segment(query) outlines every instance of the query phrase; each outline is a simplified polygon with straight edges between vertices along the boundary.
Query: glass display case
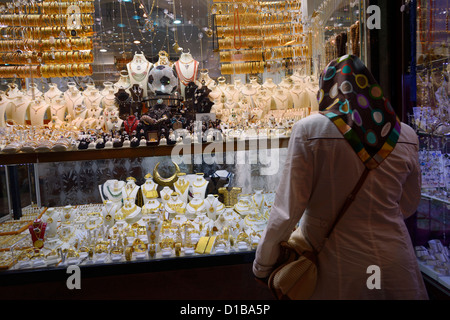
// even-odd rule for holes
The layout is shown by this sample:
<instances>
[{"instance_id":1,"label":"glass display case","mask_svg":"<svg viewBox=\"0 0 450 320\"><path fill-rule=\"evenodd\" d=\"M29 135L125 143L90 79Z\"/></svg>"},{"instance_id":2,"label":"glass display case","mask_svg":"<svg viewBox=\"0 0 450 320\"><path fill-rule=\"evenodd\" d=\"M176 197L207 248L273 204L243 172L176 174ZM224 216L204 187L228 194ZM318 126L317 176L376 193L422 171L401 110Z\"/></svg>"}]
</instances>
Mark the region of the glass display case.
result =
<instances>
[{"instance_id":1,"label":"glass display case","mask_svg":"<svg viewBox=\"0 0 450 320\"><path fill-rule=\"evenodd\" d=\"M35 154L0 155L2 163L12 162L6 166L8 172L17 171L20 166L28 167L35 184L30 191L33 200L29 206L14 205L15 200L22 204L22 199L11 199L13 215L20 218L2 223L2 269L17 270L32 268L65 267L72 264L81 265L146 261L191 256L240 253L253 251L265 226L274 196L287 145L288 137L279 140L231 142L145 147L135 149L71 151ZM8 180L10 188L14 188L17 181ZM18 165L17 161L29 162L27 165ZM174 159L183 159L181 163L174 163ZM204 249L198 245L206 240ZM35 242L46 239L41 245Z\"/></svg>"},{"instance_id":2,"label":"glass display case","mask_svg":"<svg viewBox=\"0 0 450 320\"><path fill-rule=\"evenodd\" d=\"M412 237L414 242L421 270L425 274L448 294L450 287L450 255L449 251L450 239L450 222L448 186L449 178L449 153L448 146L450 129L448 108L450 104L449 67L450 54L448 21L449 17L449 1L424 1L420 0L410 2L410 21L412 33L411 42L411 53L412 61L409 71L414 80L408 92L413 104L409 109L408 116L411 124L416 130L419 137L420 146L419 157L422 173L422 199L412 229Z\"/></svg>"}]
</instances>

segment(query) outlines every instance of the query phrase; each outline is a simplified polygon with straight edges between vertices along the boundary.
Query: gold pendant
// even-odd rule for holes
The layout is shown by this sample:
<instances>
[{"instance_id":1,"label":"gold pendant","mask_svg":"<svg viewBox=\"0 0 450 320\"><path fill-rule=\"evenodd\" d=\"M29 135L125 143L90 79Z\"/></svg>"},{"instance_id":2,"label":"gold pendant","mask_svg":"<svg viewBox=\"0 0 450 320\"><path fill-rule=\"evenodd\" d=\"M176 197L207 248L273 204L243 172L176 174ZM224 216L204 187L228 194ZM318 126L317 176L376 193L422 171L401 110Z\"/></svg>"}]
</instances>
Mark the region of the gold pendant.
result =
<instances>
[{"instance_id":1,"label":"gold pendant","mask_svg":"<svg viewBox=\"0 0 450 320\"><path fill-rule=\"evenodd\" d=\"M35 245L33 246L37 248L41 248L45 245L44 244L43 240L39 239L35 241L34 241L33 245Z\"/></svg>"}]
</instances>

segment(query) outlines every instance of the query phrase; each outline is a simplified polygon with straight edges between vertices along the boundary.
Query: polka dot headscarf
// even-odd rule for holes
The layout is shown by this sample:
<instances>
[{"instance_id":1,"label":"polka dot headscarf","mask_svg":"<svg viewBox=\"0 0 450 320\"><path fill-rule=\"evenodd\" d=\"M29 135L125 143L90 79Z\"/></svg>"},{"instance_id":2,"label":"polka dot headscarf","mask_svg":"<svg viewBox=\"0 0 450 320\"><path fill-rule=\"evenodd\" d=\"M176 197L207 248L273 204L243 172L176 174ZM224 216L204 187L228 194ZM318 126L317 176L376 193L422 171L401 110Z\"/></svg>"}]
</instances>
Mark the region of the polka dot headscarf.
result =
<instances>
[{"instance_id":1,"label":"polka dot headscarf","mask_svg":"<svg viewBox=\"0 0 450 320\"><path fill-rule=\"evenodd\" d=\"M319 108L320 113L328 117L337 127L368 169L373 169L379 166L393 150L401 133L401 124L389 100L384 97L383 91L367 68L357 56L346 55L331 62L320 76L320 89L318 94Z\"/></svg>"}]
</instances>

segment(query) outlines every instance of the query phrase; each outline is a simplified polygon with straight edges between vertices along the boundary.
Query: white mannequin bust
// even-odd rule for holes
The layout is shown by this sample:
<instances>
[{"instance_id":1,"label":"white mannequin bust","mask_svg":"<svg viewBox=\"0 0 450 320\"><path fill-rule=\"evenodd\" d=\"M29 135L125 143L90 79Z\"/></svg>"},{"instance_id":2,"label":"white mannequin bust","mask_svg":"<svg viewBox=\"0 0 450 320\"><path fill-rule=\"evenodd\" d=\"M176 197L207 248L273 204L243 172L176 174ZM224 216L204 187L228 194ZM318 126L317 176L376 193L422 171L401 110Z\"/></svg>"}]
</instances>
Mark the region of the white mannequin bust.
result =
<instances>
[{"instance_id":1,"label":"white mannequin bust","mask_svg":"<svg viewBox=\"0 0 450 320\"><path fill-rule=\"evenodd\" d=\"M136 183L136 182L135 178L131 177L130 177L126 179L126 183L122 190L122 194L125 200L127 198L135 200L140 189L140 188Z\"/></svg>"},{"instance_id":2,"label":"white mannequin bust","mask_svg":"<svg viewBox=\"0 0 450 320\"><path fill-rule=\"evenodd\" d=\"M9 99L15 99L16 97L24 95L25 94L21 91L16 83L10 83L6 86L8 86L8 88L5 92L6 97Z\"/></svg>"},{"instance_id":3,"label":"white mannequin bust","mask_svg":"<svg viewBox=\"0 0 450 320\"><path fill-rule=\"evenodd\" d=\"M165 203L164 208L167 213L169 213L169 218L173 218L178 215L184 215L186 208L186 204L183 200L179 198L179 196L177 192L173 192L171 195L169 200Z\"/></svg>"},{"instance_id":4,"label":"white mannequin bust","mask_svg":"<svg viewBox=\"0 0 450 320\"><path fill-rule=\"evenodd\" d=\"M100 185L99 186L100 195L101 195L103 202L107 200L110 200L114 202L121 202L123 197L122 192L123 187L125 186L125 182L116 180L117 179L113 179L111 180L107 180L104 184Z\"/></svg>"},{"instance_id":5,"label":"white mannequin bust","mask_svg":"<svg viewBox=\"0 0 450 320\"><path fill-rule=\"evenodd\" d=\"M141 207L137 206L134 201L134 198L124 198L123 201L123 205L121 209L122 217L130 224L131 224L140 220L141 216Z\"/></svg>"},{"instance_id":6,"label":"white mannequin bust","mask_svg":"<svg viewBox=\"0 0 450 320\"><path fill-rule=\"evenodd\" d=\"M83 103L77 103L77 104L73 106L74 120L81 119L86 119L87 111L88 111L86 105Z\"/></svg>"},{"instance_id":7,"label":"white mannequin bust","mask_svg":"<svg viewBox=\"0 0 450 320\"><path fill-rule=\"evenodd\" d=\"M158 198L158 194L157 189L158 185L153 181L151 174L147 174L145 177L145 182L141 187L141 191L143 196L144 202L144 204L148 203L151 199L154 199Z\"/></svg>"},{"instance_id":8,"label":"white mannequin bust","mask_svg":"<svg viewBox=\"0 0 450 320\"><path fill-rule=\"evenodd\" d=\"M212 90L209 95L210 100L216 102L214 103L220 102L220 101L224 95L221 89L217 84Z\"/></svg>"},{"instance_id":9,"label":"white mannequin bust","mask_svg":"<svg viewBox=\"0 0 450 320\"><path fill-rule=\"evenodd\" d=\"M110 200L106 200L103 207L101 212L103 219L105 225L111 227L114 223L114 219L116 211L120 208L120 205L116 202L114 202Z\"/></svg>"},{"instance_id":10,"label":"white mannequin bust","mask_svg":"<svg viewBox=\"0 0 450 320\"><path fill-rule=\"evenodd\" d=\"M241 91L243 96L247 98L247 102L248 100L251 105L253 104L253 99L256 98L257 91L255 88L251 83L247 83L242 89Z\"/></svg>"},{"instance_id":11,"label":"white mannequin bust","mask_svg":"<svg viewBox=\"0 0 450 320\"><path fill-rule=\"evenodd\" d=\"M262 83L262 87L269 91L273 93L277 87L277 84L275 84L272 78L267 78L263 84Z\"/></svg>"},{"instance_id":12,"label":"white mannequin bust","mask_svg":"<svg viewBox=\"0 0 450 320\"><path fill-rule=\"evenodd\" d=\"M0 127L5 127L6 125L5 117L6 113L7 106L9 103L5 97L3 91L0 95Z\"/></svg>"},{"instance_id":13,"label":"white mannequin bust","mask_svg":"<svg viewBox=\"0 0 450 320\"><path fill-rule=\"evenodd\" d=\"M117 106L115 104L115 92L113 88L109 88L108 91L102 91L104 94L102 100L101 98L101 102L103 109L107 109L116 108L117 110Z\"/></svg>"},{"instance_id":14,"label":"white mannequin bust","mask_svg":"<svg viewBox=\"0 0 450 320\"><path fill-rule=\"evenodd\" d=\"M186 203L188 202L188 198L190 182L185 178L186 174L184 173L178 173L178 178L176 182L174 183L174 187L175 191L179 194L179 198L184 202Z\"/></svg>"},{"instance_id":15,"label":"white mannequin bust","mask_svg":"<svg viewBox=\"0 0 450 320\"><path fill-rule=\"evenodd\" d=\"M56 99L60 98L63 94L64 93L60 90L59 89L55 83L50 83L49 85L49 89L43 94L46 102L51 105L55 99Z\"/></svg>"},{"instance_id":16,"label":"white mannequin bust","mask_svg":"<svg viewBox=\"0 0 450 320\"><path fill-rule=\"evenodd\" d=\"M129 76L130 86L132 86L135 84L139 84L143 89L143 96L144 98L148 96L148 81L149 73L153 65L153 64L148 61L143 53L135 53L132 61L127 64L128 76Z\"/></svg>"},{"instance_id":17,"label":"white mannequin bust","mask_svg":"<svg viewBox=\"0 0 450 320\"><path fill-rule=\"evenodd\" d=\"M228 97L223 105L225 109L226 109L230 110L235 108L239 106L239 101L235 101L230 97Z\"/></svg>"},{"instance_id":18,"label":"white mannequin bust","mask_svg":"<svg viewBox=\"0 0 450 320\"><path fill-rule=\"evenodd\" d=\"M264 113L266 113L270 111L274 102L273 101L272 93L269 91L263 88L264 89L261 89L258 95L255 100L258 102L256 103L259 108L263 110Z\"/></svg>"},{"instance_id":19,"label":"white mannequin bust","mask_svg":"<svg viewBox=\"0 0 450 320\"><path fill-rule=\"evenodd\" d=\"M289 105L289 98L286 92L286 91L281 88L277 88L279 89L276 89L273 95L274 100L276 109L279 110L284 110L288 109Z\"/></svg>"},{"instance_id":20,"label":"white mannequin bust","mask_svg":"<svg viewBox=\"0 0 450 320\"><path fill-rule=\"evenodd\" d=\"M206 208L204 198L201 193L194 193L194 196L190 201L186 207L186 214L188 218L195 218L196 215L201 213L205 213L206 212Z\"/></svg>"},{"instance_id":21,"label":"white mannequin bust","mask_svg":"<svg viewBox=\"0 0 450 320\"><path fill-rule=\"evenodd\" d=\"M174 66L179 80L181 92L182 97L185 97L185 89L187 85L191 82L196 82L197 77L199 62L194 59L190 52L183 52L180 56L179 60L175 62Z\"/></svg>"},{"instance_id":22,"label":"white mannequin bust","mask_svg":"<svg viewBox=\"0 0 450 320\"><path fill-rule=\"evenodd\" d=\"M43 126L44 124L44 119L49 108L49 105L47 104L42 96L37 96L29 105L29 118L32 126Z\"/></svg>"},{"instance_id":23,"label":"white mannequin bust","mask_svg":"<svg viewBox=\"0 0 450 320\"><path fill-rule=\"evenodd\" d=\"M65 121L65 116L67 107L66 105L66 101L62 95L59 95L51 99L49 104L50 106L50 110L52 117L55 116L61 121Z\"/></svg>"},{"instance_id":24,"label":"white mannequin bust","mask_svg":"<svg viewBox=\"0 0 450 320\"><path fill-rule=\"evenodd\" d=\"M151 214L157 212L157 210L161 208L162 206L160 201L156 198L151 198L153 199L148 199L148 201L146 202L142 208L143 212L143 214Z\"/></svg>"},{"instance_id":25,"label":"white mannequin bust","mask_svg":"<svg viewBox=\"0 0 450 320\"><path fill-rule=\"evenodd\" d=\"M257 78L255 77L251 77L250 80L249 84L253 85L252 86L256 91L257 94L261 88L261 86L258 82Z\"/></svg>"},{"instance_id":26,"label":"white mannequin bust","mask_svg":"<svg viewBox=\"0 0 450 320\"><path fill-rule=\"evenodd\" d=\"M301 83L295 83L291 91L291 94L293 102L293 107L297 109L298 108L304 108L308 106L309 104L309 98L304 89L303 88Z\"/></svg>"},{"instance_id":27,"label":"white mannequin bust","mask_svg":"<svg viewBox=\"0 0 450 320\"><path fill-rule=\"evenodd\" d=\"M170 199L171 195L172 195L173 191L170 187L166 186L160 191L161 201L164 206Z\"/></svg>"},{"instance_id":28,"label":"white mannequin bust","mask_svg":"<svg viewBox=\"0 0 450 320\"><path fill-rule=\"evenodd\" d=\"M26 115L30 105L31 101L30 97L27 96L23 94L17 94L13 99L9 99L9 104L7 107L6 112L7 118L8 120L12 120L17 124L21 125L25 124Z\"/></svg>"},{"instance_id":29,"label":"white mannequin bust","mask_svg":"<svg viewBox=\"0 0 450 320\"><path fill-rule=\"evenodd\" d=\"M237 90L241 91L242 87L244 86L241 79L239 78L235 78L234 81L234 85Z\"/></svg>"},{"instance_id":30,"label":"white mannequin bust","mask_svg":"<svg viewBox=\"0 0 450 320\"><path fill-rule=\"evenodd\" d=\"M119 80L113 85L114 93L116 93L120 90L118 89L125 89L125 91L129 93L129 91L128 91L131 86L129 74L127 70L122 70L118 73L120 74Z\"/></svg>"},{"instance_id":31,"label":"white mannequin bust","mask_svg":"<svg viewBox=\"0 0 450 320\"><path fill-rule=\"evenodd\" d=\"M26 92L27 95L32 99L36 98L37 97L41 97L43 94L38 88L36 83L31 83L28 88Z\"/></svg>"},{"instance_id":32,"label":"white mannequin bust","mask_svg":"<svg viewBox=\"0 0 450 320\"><path fill-rule=\"evenodd\" d=\"M101 96L105 96L109 94L110 92L110 90L112 90L112 94L116 93L115 92L114 85L111 81L107 81L103 82L103 89L99 92L103 95Z\"/></svg>"},{"instance_id":33,"label":"white mannequin bust","mask_svg":"<svg viewBox=\"0 0 450 320\"><path fill-rule=\"evenodd\" d=\"M210 77L207 69L201 69L199 72L199 76L197 80L195 81L196 85L200 87L205 86L212 90L216 85L216 82Z\"/></svg>"},{"instance_id":34,"label":"white mannequin bust","mask_svg":"<svg viewBox=\"0 0 450 320\"><path fill-rule=\"evenodd\" d=\"M224 93L227 100L230 100L236 103L239 102L239 101L241 97L241 93L233 84L229 84L227 87L227 88Z\"/></svg>"},{"instance_id":35,"label":"white mannequin bust","mask_svg":"<svg viewBox=\"0 0 450 320\"><path fill-rule=\"evenodd\" d=\"M196 176L196 178L192 181L191 186L192 193L193 195L197 194L202 198L200 199L204 199L206 195L206 189L209 183L204 177L203 173L197 173Z\"/></svg>"},{"instance_id":36,"label":"white mannequin bust","mask_svg":"<svg viewBox=\"0 0 450 320\"><path fill-rule=\"evenodd\" d=\"M240 101L238 104L238 106L241 110L242 111L246 110L245 111L249 110L252 106L251 99L251 97L244 96Z\"/></svg>"},{"instance_id":37,"label":"white mannequin bust","mask_svg":"<svg viewBox=\"0 0 450 320\"><path fill-rule=\"evenodd\" d=\"M68 114L71 115L72 119L76 118L74 111L75 106L79 105L84 103L84 97L74 82L69 82L67 91L64 93L64 97L65 97Z\"/></svg>"},{"instance_id":38,"label":"white mannequin bust","mask_svg":"<svg viewBox=\"0 0 450 320\"><path fill-rule=\"evenodd\" d=\"M223 93L225 93L226 90L228 86L227 87L226 78L222 76L217 79L218 84L217 85L217 89L218 89Z\"/></svg>"},{"instance_id":39,"label":"white mannequin bust","mask_svg":"<svg viewBox=\"0 0 450 320\"><path fill-rule=\"evenodd\" d=\"M94 84L89 84L87 88L83 93L83 94L85 98L84 100L87 107L89 109L99 108L103 97L100 93L100 92L97 88L96 89Z\"/></svg>"},{"instance_id":40,"label":"white mannequin bust","mask_svg":"<svg viewBox=\"0 0 450 320\"><path fill-rule=\"evenodd\" d=\"M223 211L224 207L225 206L221 203L220 203L219 199L212 194L208 194L205 200L206 211L209 218L213 220L217 219L217 214Z\"/></svg>"}]
</instances>

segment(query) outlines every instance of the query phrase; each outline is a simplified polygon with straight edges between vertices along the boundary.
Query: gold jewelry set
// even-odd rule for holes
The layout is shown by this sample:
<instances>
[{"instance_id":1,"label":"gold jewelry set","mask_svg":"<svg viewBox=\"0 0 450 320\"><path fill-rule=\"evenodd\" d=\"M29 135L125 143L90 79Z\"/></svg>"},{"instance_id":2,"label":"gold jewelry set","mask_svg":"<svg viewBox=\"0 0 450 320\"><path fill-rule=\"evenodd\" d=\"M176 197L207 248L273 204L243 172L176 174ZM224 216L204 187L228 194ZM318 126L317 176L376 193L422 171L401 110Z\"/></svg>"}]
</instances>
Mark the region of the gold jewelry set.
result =
<instances>
[{"instance_id":1,"label":"gold jewelry set","mask_svg":"<svg viewBox=\"0 0 450 320\"><path fill-rule=\"evenodd\" d=\"M66 77L85 76L92 75L93 71L91 64L67 64L69 65L61 64L57 65L51 64L46 65L41 65L39 69L40 74L42 78L62 77Z\"/></svg>"},{"instance_id":2,"label":"gold jewelry set","mask_svg":"<svg viewBox=\"0 0 450 320\"><path fill-rule=\"evenodd\" d=\"M91 52L80 52L84 50L93 50L93 42L94 6L93 1L74 1L44 1L40 3L26 4L19 9L8 8L8 13L0 14L0 58L4 63L15 64L15 66L0 66L0 78L29 78L78 77L88 76L93 74L92 66L93 56Z\"/></svg>"},{"instance_id":3,"label":"gold jewelry set","mask_svg":"<svg viewBox=\"0 0 450 320\"><path fill-rule=\"evenodd\" d=\"M303 33L303 24L296 19L300 13L301 1L272 1L268 2L246 1L241 2L229 1L221 1L221 3L214 3L210 10L215 16L221 64L221 73L225 75L238 74L256 74L263 73L268 66L267 62L271 60L279 60L284 63L295 57L302 56L309 56L309 35Z\"/></svg>"},{"instance_id":4,"label":"gold jewelry set","mask_svg":"<svg viewBox=\"0 0 450 320\"><path fill-rule=\"evenodd\" d=\"M71 14L2 14L0 17L0 23L4 25L11 26L24 26L29 27L52 26L56 26L60 27L67 26L71 18ZM82 25L94 25L94 18L92 13L83 13L81 14L77 14L79 17Z\"/></svg>"}]
</instances>

